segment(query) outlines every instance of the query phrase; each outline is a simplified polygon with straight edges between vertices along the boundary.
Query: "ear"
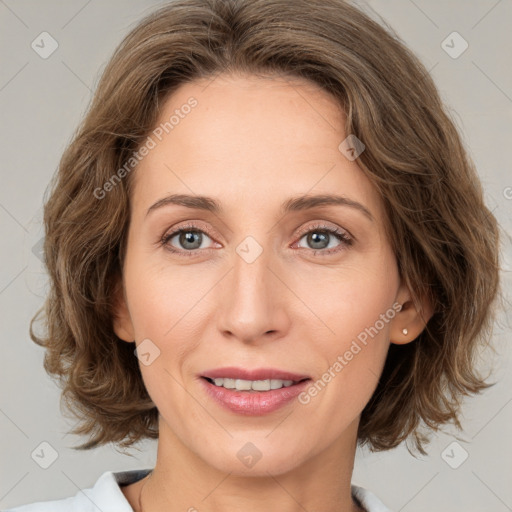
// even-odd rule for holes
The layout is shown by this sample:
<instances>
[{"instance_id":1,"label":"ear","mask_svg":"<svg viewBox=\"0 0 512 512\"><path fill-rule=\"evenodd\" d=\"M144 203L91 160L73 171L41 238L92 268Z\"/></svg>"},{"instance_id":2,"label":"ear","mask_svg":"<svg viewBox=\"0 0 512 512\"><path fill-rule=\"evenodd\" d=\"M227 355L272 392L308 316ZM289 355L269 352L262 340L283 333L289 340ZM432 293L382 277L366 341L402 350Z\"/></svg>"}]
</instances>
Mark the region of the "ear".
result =
<instances>
[{"instance_id":1,"label":"ear","mask_svg":"<svg viewBox=\"0 0 512 512\"><path fill-rule=\"evenodd\" d=\"M113 300L114 304L113 313L113 328L116 335L122 340L128 342L134 342L135 340L134 330L128 307L122 278L118 278L116 281L115 290Z\"/></svg>"},{"instance_id":2,"label":"ear","mask_svg":"<svg viewBox=\"0 0 512 512\"><path fill-rule=\"evenodd\" d=\"M413 297L408 286L402 282L395 301L402 305L401 309L392 320L390 328L390 342L396 344L405 344L411 342L417 338L424 329L427 323L433 314L433 306L430 299L427 296L418 298L416 303Z\"/></svg>"}]
</instances>

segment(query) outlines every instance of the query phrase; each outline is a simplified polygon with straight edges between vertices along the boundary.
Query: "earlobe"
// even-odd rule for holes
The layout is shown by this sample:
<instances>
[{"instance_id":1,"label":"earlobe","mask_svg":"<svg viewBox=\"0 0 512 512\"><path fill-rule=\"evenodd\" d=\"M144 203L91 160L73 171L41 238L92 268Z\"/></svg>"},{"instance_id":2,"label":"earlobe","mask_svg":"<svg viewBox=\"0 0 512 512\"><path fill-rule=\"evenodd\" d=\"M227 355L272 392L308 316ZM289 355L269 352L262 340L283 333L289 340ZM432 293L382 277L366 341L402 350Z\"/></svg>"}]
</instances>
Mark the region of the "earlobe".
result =
<instances>
[{"instance_id":1,"label":"earlobe","mask_svg":"<svg viewBox=\"0 0 512 512\"><path fill-rule=\"evenodd\" d=\"M420 298L417 303L413 300L412 295L407 287L402 286L396 300L403 306L392 322L390 330L390 342L396 344L405 344L414 341L421 333L425 328L429 320L433 314L433 307L430 299L427 297Z\"/></svg>"},{"instance_id":2,"label":"earlobe","mask_svg":"<svg viewBox=\"0 0 512 512\"><path fill-rule=\"evenodd\" d=\"M116 335L122 340L128 342L134 342L135 339L133 326L129 312L123 286L121 280L118 280L116 286L114 297L113 324L113 328Z\"/></svg>"}]
</instances>

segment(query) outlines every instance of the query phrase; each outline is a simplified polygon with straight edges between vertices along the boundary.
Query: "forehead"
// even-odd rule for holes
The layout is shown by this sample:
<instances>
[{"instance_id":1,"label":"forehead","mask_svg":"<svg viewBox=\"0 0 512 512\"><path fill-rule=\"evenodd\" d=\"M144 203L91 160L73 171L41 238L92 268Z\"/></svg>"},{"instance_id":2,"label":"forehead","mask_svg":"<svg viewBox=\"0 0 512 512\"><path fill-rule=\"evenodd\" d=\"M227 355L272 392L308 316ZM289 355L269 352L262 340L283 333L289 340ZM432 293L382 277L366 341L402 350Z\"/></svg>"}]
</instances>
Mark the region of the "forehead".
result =
<instances>
[{"instance_id":1,"label":"forehead","mask_svg":"<svg viewBox=\"0 0 512 512\"><path fill-rule=\"evenodd\" d=\"M333 193L350 195L352 199L368 204L377 218L382 214L377 193L356 162L346 158L338 147L345 138L343 110L334 97L313 83L296 78L264 78L252 76L221 75L216 78L182 84L163 104L158 121L150 135L156 144L139 163L135 176L134 202L140 207L169 193L201 194L222 198L223 202L246 200L246 207L256 203L262 208L274 204L274 198L281 203L289 197L302 194Z\"/></svg>"}]
</instances>

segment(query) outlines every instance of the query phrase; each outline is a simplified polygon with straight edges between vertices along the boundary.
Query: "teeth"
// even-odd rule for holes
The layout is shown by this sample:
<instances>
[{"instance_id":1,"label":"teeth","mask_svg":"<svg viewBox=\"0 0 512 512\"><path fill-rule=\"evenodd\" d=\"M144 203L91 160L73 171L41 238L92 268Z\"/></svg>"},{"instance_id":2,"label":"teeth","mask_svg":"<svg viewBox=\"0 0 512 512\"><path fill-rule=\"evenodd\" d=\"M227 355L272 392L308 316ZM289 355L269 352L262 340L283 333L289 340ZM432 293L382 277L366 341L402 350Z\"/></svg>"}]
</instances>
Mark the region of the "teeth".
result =
<instances>
[{"instance_id":1,"label":"teeth","mask_svg":"<svg viewBox=\"0 0 512 512\"><path fill-rule=\"evenodd\" d=\"M291 386L294 382L291 380L285 380L275 379L259 380L253 381L240 379L218 378L213 379L215 385L229 389L234 389L238 391L248 391L252 390L257 391L267 391Z\"/></svg>"}]
</instances>

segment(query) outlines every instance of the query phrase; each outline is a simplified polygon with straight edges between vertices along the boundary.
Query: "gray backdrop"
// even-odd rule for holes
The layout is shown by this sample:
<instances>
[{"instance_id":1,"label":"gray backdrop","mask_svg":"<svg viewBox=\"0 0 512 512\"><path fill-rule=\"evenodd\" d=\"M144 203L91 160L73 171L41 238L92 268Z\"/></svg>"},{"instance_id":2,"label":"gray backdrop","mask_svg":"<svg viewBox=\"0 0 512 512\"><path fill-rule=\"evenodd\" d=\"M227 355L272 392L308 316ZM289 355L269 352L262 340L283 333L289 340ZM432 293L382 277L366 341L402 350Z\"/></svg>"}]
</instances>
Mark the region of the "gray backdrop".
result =
<instances>
[{"instance_id":1,"label":"gray backdrop","mask_svg":"<svg viewBox=\"0 0 512 512\"><path fill-rule=\"evenodd\" d=\"M1 65L0 70L1 145L0 232L2 259L0 270L0 296L2 361L0 415L0 508L36 501L66 497L92 485L103 471L152 467L155 459L156 442L141 443L130 455L120 454L111 446L83 453L70 448L79 441L67 432L73 420L63 418L59 406L59 390L42 369L43 351L28 338L29 321L42 302L46 287L38 245L42 236L41 219L43 195L64 149L85 110L100 73L116 45L137 20L161 3L154 0L88 0L0 0ZM512 0L372 0L364 4L384 18L426 64L451 110L477 165L490 206L507 232L511 233L512 177L509 152L512 140L512 78L510 55L512 48ZM495 330L494 342L498 350L493 360L497 385L478 397L467 400L464 408L465 442L455 440L450 430L434 436L427 457L413 458L403 446L389 452L374 454L358 451L353 482L373 490L394 512L451 511L483 511L504 512L512 510L512 445L510 433L512 410L510 326L504 314ZM510 239L503 241L504 287L510 292L512 257Z\"/></svg>"}]
</instances>

